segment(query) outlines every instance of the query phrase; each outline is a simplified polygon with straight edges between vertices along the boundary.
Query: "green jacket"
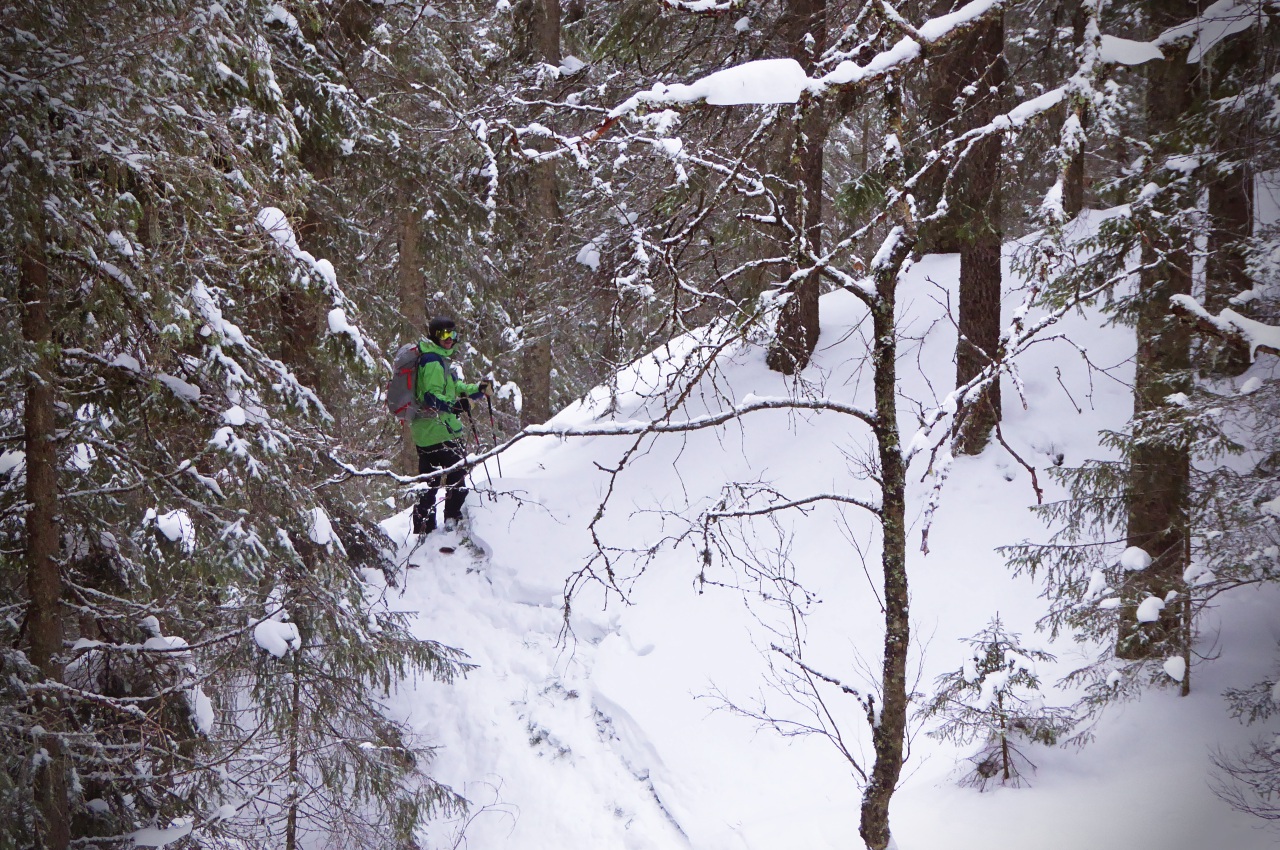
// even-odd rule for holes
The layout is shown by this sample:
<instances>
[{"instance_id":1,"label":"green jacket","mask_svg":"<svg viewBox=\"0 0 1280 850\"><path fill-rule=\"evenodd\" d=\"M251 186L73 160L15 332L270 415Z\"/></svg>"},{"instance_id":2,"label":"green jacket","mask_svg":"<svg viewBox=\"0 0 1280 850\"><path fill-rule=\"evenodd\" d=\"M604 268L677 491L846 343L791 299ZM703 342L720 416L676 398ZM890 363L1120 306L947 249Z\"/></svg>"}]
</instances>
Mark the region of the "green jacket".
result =
<instances>
[{"instance_id":1,"label":"green jacket","mask_svg":"<svg viewBox=\"0 0 1280 850\"><path fill-rule=\"evenodd\" d=\"M431 447L461 437L464 429L461 421L453 411L453 407L460 397L477 397L480 393L477 385L456 380L450 367L451 352L428 339L418 343L420 355L416 385L416 396L425 413L412 421L411 432L416 446Z\"/></svg>"}]
</instances>

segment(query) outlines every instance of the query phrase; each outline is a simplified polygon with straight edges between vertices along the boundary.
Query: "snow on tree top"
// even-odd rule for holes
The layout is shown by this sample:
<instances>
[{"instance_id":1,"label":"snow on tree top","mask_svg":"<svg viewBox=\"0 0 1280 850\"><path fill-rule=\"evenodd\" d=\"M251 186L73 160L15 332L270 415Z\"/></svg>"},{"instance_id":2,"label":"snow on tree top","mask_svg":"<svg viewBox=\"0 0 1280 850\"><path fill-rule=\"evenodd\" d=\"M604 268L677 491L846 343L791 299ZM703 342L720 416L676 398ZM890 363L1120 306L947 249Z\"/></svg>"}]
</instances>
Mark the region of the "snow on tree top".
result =
<instances>
[{"instance_id":1,"label":"snow on tree top","mask_svg":"<svg viewBox=\"0 0 1280 850\"><path fill-rule=\"evenodd\" d=\"M1260 509L1263 514L1267 514L1275 517L1280 518L1280 496L1260 505Z\"/></svg>"},{"instance_id":2,"label":"snow on tree top","mask_svg":"<svg viewBox=\"0 0 1280 850\"><path fill-rule=\"evenodd\" d=\"M921 38L927 42L936 42L958 27L971 23L979 18L991 9L1001 4L999 0L973 0L956 11L930 19L920 26L917 32Z\"/></svg>"},{"instance_id":3,"label":"snow on tree top","mask_svg":"<svg viewBox=\"0 0 1280 850\"><path fill-rule=\"evenodd\" d=\"M135 847L163 848L184 838L190 834L193 828L193 818L176 818L168 828L150 827L135 831L128 836L132 840Z\"/></svg>"},{"instance_id":4,"label":"snow on tree top","mask_svg":"<svg viewBox=\"0 0 1280 850\"><path fill-rule=\"evenodd\" d=\"M1141 42L1109 35L1102 35L1098 58L1105 63L1132 66L1143 64L1149 61L1160 60L1164 57L1160 47L1151 42Z\"/></svg>"},{"instance_id":5,"label":"snow on tree top","mask_svg":"<svg viewBox=\"0 0 1280 850\"><path fill-rule=\"evenodd\" d=\"M182 400L194 403L200 399L201 395L200 388L181 379L171 375L160 373L156 375L156 379Z\"/></svg>"},{"instance_id":6,"label":"snow on tree top","mask_svg":"<svg viewBox=\"0 0 1280 850\"><path fill-rule=\"evenodd\" d=\"M907 64L917 58L921 53L920 44L910 38L903 38L887 51L878 54L869 61L867 65L861 66L849 60L841 61L834 70L817 81L818 87L852 84L877 75L899 65Z\"/></svg>"}]
</instances>

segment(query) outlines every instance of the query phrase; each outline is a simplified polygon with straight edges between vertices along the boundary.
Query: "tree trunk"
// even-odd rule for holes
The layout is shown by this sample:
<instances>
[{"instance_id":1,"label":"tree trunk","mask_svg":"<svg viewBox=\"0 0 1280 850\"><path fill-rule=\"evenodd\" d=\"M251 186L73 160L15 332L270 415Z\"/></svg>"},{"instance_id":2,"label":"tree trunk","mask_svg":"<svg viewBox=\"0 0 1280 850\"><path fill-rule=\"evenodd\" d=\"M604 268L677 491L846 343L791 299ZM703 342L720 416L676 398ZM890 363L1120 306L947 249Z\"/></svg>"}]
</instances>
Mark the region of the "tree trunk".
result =
<instances>
[{"instance_id":1,"label":"tree trunk","mask_svg":"<svg viewBox=\"0 0 1280 850\"><path fill-rule=\"evenodd\" d=\"M1240 161L1228 173L1218 172L1210 177L1208 205L1211 227L1208 238L1206 277L1206 307L1215 314L1231 306L1229 302L1232 297L1251 288L1253 284L1246 267L1246 242L1252 234L1254 195L1254 172L1250 162Z\"/></svg>"},{"instance_id":2,"label":"tree trunk","mask_svg":"<svg viewBox=\"0 0 1280 850\"><path fill-rule=\"evenodd\" d=\"M824 149L829 129L825 103L805 96L797 106L793 143L786 146L788 161L785 171L790 182L800 189L789 199L794 224L801 234L795 249L795 268L807 266L809 254L820 252L822 243ZM778 317L774 340L766 359L770 369L788 375L797 374L806 367L817 344L820 329L819 312L820 277L816 270L790 285L788 299ZM826 0L790 0L784 14L783 33L790 56L812 74L815 60L825 49L827 38Z\"/></svg>"},{"instance_id":3,"label":"tree trunk","mask_svg":"<svg viewBox=\"0 0 1280 850\"><path fill-rule=\"evenodd\" d=\"M397 285L402 310L399 341L402 345L414 341L425 335L428 322L422 272L421 231L421 212L413 205L410 197L410 202L400 213L398 224ZM403 436L400 466L406 475L417 475L419 462L409 423L402 425Z\"/></svg>"},{"instance_id":4,"label":"tree trunk","mask_svg":"<svg viewBox=\"0 0 1280 850\"><path fill-rule=\"evenodd\" d=\"M875 344L873 353L877 422L875 429L882 477L883 579L884 585L885 631L882 668L882 704L878 717L872 719L875 759L863 797L860 816L860 835L871 850L884 850L890 841L889 804L897 784L903 763L907 713L907 659L910 635L908 579L906 569L906 478L897 425L896 340L894 320L896 270L878 285L878 302L872 313Z\"/></svg>"},{"instance_id":5,"label":"tree trunk","mask_svg":"<svg viewBox=\"0 0 1280 850\"><path fill-rule=\"evenodd\" d=\"M999 232L986 232L961 249L956 384L962 385L972 379L990 364L998 349L1001 330L1001 257L1002 239ZM1000 381L998 375L979 395L976 401L966 401L963 418L958 428L956 448L961 455L977 455L983 451L1001 414Z\"/></svg>"},{"instance_id":6,"label":"tree trunk","mask_svg":"<svg viewBox=\"0 0 1280 850\"><path fill-rule=\"evenodd\" d=\"M975 144L964 161L958 164L949 186L944 186L941 174L934 178L930 187L939 195L946 190L950 211L943 221L928 228L922 239L930 251L960 252L960 276L956 365L956 386L966 384L991 363L999 347L1000 331L1002 212L1000 184L1001 138L997 133ZM1003 20L997 15L978 24L939 58L928 77L932 93L928 121L936 139L958 134L971 127L986 124L1000 112L1005 76ZM956 452L971 455L981 453L1002 413L998 379L977 395L966 400L957 435ZM949 13L956 4L946 0L935 8L935 14ZM965 96L965 114L957 115L956 100Z\"/></svg>"},{"instance_id":7,"label":"tree trunk","mask_svg":"<svg viewBox=\"0 0 1280 850\"><path fill-rule=\"evenodd\" d=\"M1085 151L1082 145L1074 154L1066 169L1063 194L1063 210L1068 218L1074 218L1083 210L1086 178L1085 159ZM1086 28L1089 18L1085 5L1082 1L1075 10L1072 21L1073 33L1072 43L1077 53L1083 50ZM1082 125L1082 129L1087 129L1088 116L1082 108L1076 109L1073 104L1068 104L1068 116L1075 111Z\"/></svg>"},{"instance_id":8,"label":"tree trunk","mask_svg":"<svg viewBox=\"0 0 1280 850\"><path fill-rule=\"evenodd\" d=\"M884 850L890 843L889 806L903 767L908 704L907 667L910 638L910 601L906 563L906 471L897 422L896 362L898 351L895 321L897 274L903 260L915 248L916 236L904 194L898 198L895 219L904 230L891 257L876 274L876 301L871 310L873 326L873 382L876 410L874 433L877 442L881 482L882 561L885 623L881 684L883 701L879 714L869 717L875 759L863 793L860 815L860 835L870 850ZM890 89L887 100L894 133L902 134L900 111L895 89ZM896 179L901 182L901 168Z\"/></svg>"},{"instance_id":9,"label":"tree trunk","mask_svg":"<svg viewBox=\"0 0 1280 850\"><path fill-rule=\"evenodd\" d=\"M1123 606L1116 647L1117 657L1132 660L1180 655L1186 636L1182 614L1187 546L1190 455L1186 447L1140 438L1129 452L1126 545L1140 547L1154 560L1146 570L1126 574L1122 589ZM1168 310L1170 297L1191 292L1192 267L1187 238L1152 227L1144 240L1140 281L1142 297L1135 326L1138 344L1134 392L1134 419L1168 406L1169 395L1190 390L1190 330ZM1168 136L1192 103L1194 67L1187 64L1185 47L1160 62L1151 63L1148 71L1146 108L1148 137L1154 140L1153 162L1162 163L1174 152ZM1193 18L1196 6L1178 0L1156 0L1147 6L1154 32ZM1136 612L1141 602L1152 595L1162 599L1175 590L1180 597L1166 605L1155 623L1138 623Z\"/></svg>"},{"instance_id":10,"label":"tree trunk","mask_svg":"<svg viewBox=\"0 0 1280 850\"><path fill-rule=\"evenodd\" d=\"M1206 254L1206 307L1215 314L1231 306L1230 298L1253 287L1246 265L1246 243L1252 234L1254 203L1254 169L1250 156L1255 130L1250 121L1221 128L1217 145L1222 161L1209 178L1208 207L1210 225ZM1216 100L1238 95L1253 70L1256 40L1250 32L1237 36L1218 49L1212 70L1216 84L1211 94ZM1240 342L1211 348L1211 360L1201 366L1207 374L1238 375L1248 369L1250 362L1248 347Z\"/></svg>"},{"instance_id":11,"label":"tree trunk","mask_svg":"<svg viewBox=\"0 0 1280 850\"><path fill-rule=\"evenodd\" d=\"M301 690L300 649L294 649L292 655L292 701L289 731L289 776L290 786L286 825L285 846L286 850L298 850L298 812L300 801L300 732L302 705Z\"/></svg>"},{"instance_id":12,"label":"tree trunk","mask_svg":"<svg viewBox=\"0 0 1280 850\"><path fill-rule=\"evenodd\" d=\"M519 0L513 10L517 58L523 61L539 61L555 66L561 63L561 17L560 0Z\"/></svg>"},{"instance_id":13,"label":"tree trunk","mask_svg":"<svg viewBox=\"0 0 1280 850\"><path fill-rule=\"evenodd\" d=\"M526 286L525 341L520 365L522 404L520 415L521 425L541 424L552 416L552 363L551 318L547 313L547 305L552 301L546 290L553 285L555 246L560 245L562 225L554 161L532 165L526 196L526 218L532 231L540 234L540 239L529 243L531 253L525 265Z\"/></svg>"},{"instance_id":14,"label":"tree trunk","mask_svg":"<svg viewBox=\"0 0 1280 850\"><path fill-rule=\"evenodd\" d=\"M314 387L319 376L319 371L316 366L316 347L322 338L321 321L324 313L323 306L316 293L304 290L291 283L281 290L278 298L283 334L281 358L304 384Z\"/></svg>"},{"instance_id":15,"label":"tree trunk","mask_svg":"<svg viewBox=\"0 0 1280 850\"><path fill-rule=\"evenodd\" d=\"M324 294L314 289L290 282L280 292L278 298L283 334L282 359L297 375L304 384L315 387L322 371L317 367L316 350L324 335L323 330L328 301ZM304 147L303 164L316 182L307 198L305 211L297 236L300 247L319 258L332 255L332 245L326 237L330 230L330 225L323 212L320 183L331 175L332 164L317 146Z\"/></svg>"},{"instance_id":16,"label":"tree trunk","mask_svg":"<svg viewBox=\"0 0 1280 850\"><path fill-rule=\"evenodd\" d=\"M552 414L551 395L551 382L552 348L550 340L546 338L538 338L527 344L523 352L521 375L522 407L520 413L521 426L543 423L550 419Z\"/></svg>"},{"instance_id":17,"label":"tree trunk","mask_svg":"<svg viewBox=\"0 0 1280 850\"><path fill-rule=\"evenodd\" d=\"M25 555L29 596L26 627L30 648L30 659L45 681L62 681L64 630L61 607L62 588L59 556L59 544L55 385L55 351L49 309L51 294L45 250L45 234L41 212L34 210L21 252L19 289L22 305L22 335L35 360L25 377L24 420L24 442L26 473L25 497L29 506L25 519ZM45 733L40 736L40 744L50 756L36 769L34 795L43 828L43 847L60 850L70 843L65 756L57 731L63 726L57 696L43 696L37 703Z\"/></svg>"},{"instance_id":18,"label":"tree trunk","mask_svg":"<svg viewBox=\"0 0 1280 850\"><path fill-rule=\"evenodd\" d=\"M525 194L525 218L530 232L540 236L529 242L534 252L525 265L525 293L528 299L525 315L526 338L520 365L522 404L520 420L522 426L543 423L552 416L552 329L548 324L538 329L537 324L547 322L546 307L550 300L544 293L551 282L557 248L561 244L562 216L554 161L530 165L528 190ZM561 58L560 0L522 0L516 7L520 48L525 56L552 65L559 65Z\"/></svg>"},{"instance_id":19,"label":"tree trunk","mask_svg":"<svg viewBox=\"0 0 1280 850\"><path fill-rule=\"evenodd\" d=\"M1001 330L1001 287L1002 209L1000 183L1001 138L997 133L977 143L962 171L960 213L970 220L961 226L960 275L956 385L966 384L990 364L997 353ZM988 123L999 112L1005 77L1003 20L997 15L977 27L958 46L969 55L970 67L964 77L972 78L981 93L969 115L974 124ZM998 377L974 400L967 400L968 411L960 425L955 446L960 454L975 455L982 452L1001 417L1000 385Z\"/></svg>"}]
</instances>

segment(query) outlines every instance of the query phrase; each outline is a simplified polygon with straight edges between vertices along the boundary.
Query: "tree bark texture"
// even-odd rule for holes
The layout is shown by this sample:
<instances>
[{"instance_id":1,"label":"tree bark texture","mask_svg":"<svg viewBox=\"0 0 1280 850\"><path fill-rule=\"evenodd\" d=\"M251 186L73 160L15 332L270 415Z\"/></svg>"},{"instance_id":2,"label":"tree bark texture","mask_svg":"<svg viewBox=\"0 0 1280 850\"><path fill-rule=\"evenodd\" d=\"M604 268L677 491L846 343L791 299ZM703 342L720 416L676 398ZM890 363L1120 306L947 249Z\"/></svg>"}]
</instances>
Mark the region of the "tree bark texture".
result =
<instances>
[{"instance_id":1,"label":"tree bark texture","mask_svg":"<svg viewBox=\"0 0 1280 850\"><path fill-rule=\"evenodd\" d=\"M528 241L530 253L524 266L525 324L525 343L521 352L520 375L522 402L520 421L522 426L546 422L552 416L552 360L551 317L547 315L548 296L547 288L553 286L554 253L561 240L562 223L554 161L531 165L525 200L525 218L531 232L540 237Z\"/></svg>"},{"instance_id":2,"label":"tree bark texture","mask_svg":"<svg viewBox=\"0 0 1280 850\"><path fill-rule=\"evenodd\" d=\"M906 472L897 423L897 391L896 372L897 340L894 322L897 263L877 281L877 302L872 310L874 338L873 362L877 420L874 430L877 441L882 485L882 561L885 619L884 655L882 665L882 703L878 716L871 718L875 758L863 796L860 815L860 835L870 850L884 850L890 842L889 805L899 779L903 765L908 703L907 666L910 636L908 579L906 565ZM898 260L910 251L910 241L904 240Z\"/></svg>"},{"instance_id":3,"label":"tree bark texture","mask_svg":"<svg viewBox=\"0 0 1280 850\"><path fill-rule=\"evenodd\" d=\"M1143 548L1154 561L1147 569L1126 574L1122 590L1123 605L1116 646L1117 657L1132 660L1180 654L1186 637L1181 601L1172 601L1163 608L1156 622L1138 623L1137 608L1150 595L1163 599L1173 590L1185 599L1183 574L1187 565L1187 551L1190 454L1187 447L1139 438L1129 452L1126 545ZM1134 419L1168 406L1168 395L1190 390L1190 329L1170 313L1169 300L1173 295L1191 293L1192 264L1185 239L1153 227L1143 241L1140 303L1136 325L1137 347L1134 393ZM1152 161L1163 162L1172 151L1168 137L1182 115L1192 106L1195 67L1187 64L1185 48L1148 68L1146 107L1148 135L1156 141ZM1154 0L1146 5L1155 33L1195 16L1196 7L1181 0Z\"/></svg>"},{"instance_id":4,"label":"tree bark texture","mask_svg":"<svg viewBox=\"0 0 1280 850\"><path fill-rule=\"evenodd\" d=\"M885 850L891 841L889 807L903 767L908 705L907 668L910 639L910 601L907 572L906 473L897 420L897 392L896 365L898 349L895 321L897 277L903 261L916 248L917 236L911 212L904 193L899 193L894 202L894 220L903 230L887 263L876 273L876 297L871 306L873 341L872 357L876 420L873 430L877 443L881 484L882 566L885 627L881 680L882 703L879 713L869 711L875 757L863 794L860 813L860 835L869 850ZM889 87L886 98L891 128L901 139L902 125L900 104L896 88ZM889 182L901 185L903 175L900 166Z\"/></svg>"},{"instance_id":5,"label":"tree bark texture","mask_svg":"<svg viewBox=\"0 0 1280 850\"><path fill-rule=\"evenodd\" d=\"M401 344L414 341L425 335L429 319L426 308L426 294L423 287L421 237L421 215L411 201L400 211L398 222L398 249L396 274L399 298L403 309L399 337ZM406 475L417 475L418 458L409 423L402 425L403 434L400 466Z\"/></svg>"},{"instance_id":6,"label":"tree bark texture","mask_svg":"<svg viewBox=\"0 0 1280 850\"><path fill-rule=\"evenodd\" d=\"M1210 224L1207 246L1205 304L1215 314L1232 305L1229 299L1253 287L1246 265L1246 242L1252 234L1254 195L1254 171L1249 163L1242 161L1234 164L1233 170L1212 175L1209 182L1208 205ZM1210 348L1202 369L1206 374L1223 375L1240 375L1250 367L1251 359L1248 345L1237 341Z\"/></svg>"},{"instance_id":7,"label":"tree bark texture","mask_svg":"<svg viewBox=\"0 0 1280 850\"><path fill-rule=\"evenodd\" d=\"M967 383L993 361L1000 343L1002 212L1000 182L1001 138L997 133L978 142L955 168L950 184L944 186L941 173L931 183L936 193L946 192L949 212L943 221L928 227L922 238L928 251L960 252L960 273L956 385ZM934 134L951 135L987 123L1000 112L1005 76L1003 19L997 15L978 24L936 60L928 77L932 94L927 121ZM984 449L1001 414L1000 384L995 380L976 397L968 399L958 428L956 450L961 454L978 454ZM948 0L935 8L935 15L951 12L953 4ZM964 98L965 111L957 113L957 98Z\"/></svg>"},{"instance_id":8,"label":"tree bark texture","mask_svg":"<svg viewBox=\"0 0 1280 850\"><path fill-rule=\"evenodd\" d=\"M1210 226L1207 248L1205 305L1214 314L1230 306L1230 298L1253 287L1246 265L1246 243L1252 234L1254 210L1254 170L1250 155L1257 131L1250 121L1242 120L1235 125L1223 124L1216 140L1220 161L1217 171L1209 175L1208 208ZM1217 49L1212 68L1215 84L1211 93L1213 99L1224 99L1238 94L1243 86L1257 81L1250 79L1256 63L1255 54L1256 40L1250 32L1229 40ZM1209 349L1210 356L1201 368L1208 374L1239 375L1250 367L1250 355L1247 345L1235 343Z\"/></svg>"},{"instance_id":9,"label":"tree bark texture","mask_svg":"<svg viewBox=\"0 0 1280 850\"><path fill-rule=\"evenodd\" d=\"M1075 218L1084 208L1085 187L1087 179L1085 163L1085 151L1082 145L1073 155L1064 175L1063 210L1068 218ZM1073 14L1072 22L1073 36L1072 42L1077 53L1084 48L1085 32L1089 17L1084 3L1080 3ZM1080 108L1079 116L1083 130L1088 128L1088 115ZM1069 103L1067 115L1071 115L1075 107Z\"/></svg>"},{"instance_id":10,"label":"tree bark texture","mask_svg":"<svg viewBox=\"0 0 1280 850\"><path fill-rule=\"evenodd\" d=\"M965 245L961 252L956 381L960 386L972 379L991 363L998 349L1001 329L1001 238L998 233L984 234L973 243ZM991 431L1001 418L1001 400L1000 381L998 375L972 402L966 399L965 412L958 428L956 447L960 454L979 455L988 443Z\"/></svg>"},{"instance_id":11,"label":"tree bark texture","mask_svg":"<svg viewBox=\"0 0 1280 850\"><path fill-rule=\"evenodd\" d=\"M525 291L528 301L525 317L526 338L520 365L522 404L520 420L522 426L544 423L552 416L552 356L551 327L536 328L535 324L549 320L544 311L550 300L542 294L552 283L555 251L561 240L562 216L554 161L531 164L525 200L525 222L535 238L528 240L532 253L525 265ZM520 0L515 9L522 57L555 65L561 62L561 13L559 0Z\"/></svg>"},{"instance_id":12,"label":"tree bark texture","mask_svg":"<svg viewBox=\"0 0 1280 850\"><path fill-rule=\"evenodd\" d=\"M62 579L59 552L59 536L55 388L56 357L49 306L52 295L45 252L45 233L41 213L35 211L22 249L19 288L22 305L22 335L35 360L25 377L24 412L24 442L26 473L25 497L29 506L25 518L25 552L28 598L26 629L29 641L29 658L45 680L62 682L64 630L61 607ZM42 846L56 850L68 847L70 839L65 756L57 733L63 724L56 696L44 696L37 705L45 731L39 742L49 757L36 769L34 795L42 825Z\"/></svg>"},{"instance_id":13,"label":"tree bark texture","mask_svg":"<svg viewBox=\"0 0 1280 850\"><path fill-rule=\"evenodd\" d=\"M513 10L517 58L526 61L540 61L557 67L562 60L561 49L561 15L560 0L519 0Z\"/></svg>"},{"instance_id":14,"label":"tree bark texture","mask_svg":"<svg viewBox=\"0 0 1280 850\"><path fill-rule=\"evenodd\" d=\"M328 303L323 293L291 282L281 289L278 298L283 334L281 358L304 383L314 387L321 373L316 364L316 349L324 336L323 329ZM326 216L326 205L321 184L332 176L334 165L333 153L317 143L303 145L299 159L315 181L308 195L303 219L297 233L299 245L317 257L331 255L331 243L327 237L331 230L331 222Z\"/></svg>"},{"instance_id":15,"label":"tree bark texture","mask_svg":"<svg viewBox=\"0 0 1280 850\"><path fill-rule=\"evenodd\" d=\"M1211 221L1207 251L1206 286L1206 307L1215 314L1230 306L1229 299L1254 286L1246 267L1246 242L1252 234L1254 198L1254 174L1250 163L1242 161L1235 164L1231 170L1213 175L1209 184L1208 208Z\"/></svg>"},{"instance_id":16,"label":"tree bark texture","mask_svg":"<svg viewBox=\"0 0 1280 850\"><path fill-rule=\"evenodd\" d=\"M822 243L824 150L829 129L825 103L805 96L797 106L792 139L786 147L788 159L784 172L795 189L787 199L793 222L801 237L796 247L795 267L808 266L807 255L820 252ZM789 285L789 297L778 318L774 341L766 357L770 369L788 375L797 374L806 367L817 344L820 328L819 306L820 276L816 271ZM786 51L809 72L813 73L815 59L825 50L827 22L826 0L790 0L785 11L782 30Z\"/></svg>"}]
</instances>

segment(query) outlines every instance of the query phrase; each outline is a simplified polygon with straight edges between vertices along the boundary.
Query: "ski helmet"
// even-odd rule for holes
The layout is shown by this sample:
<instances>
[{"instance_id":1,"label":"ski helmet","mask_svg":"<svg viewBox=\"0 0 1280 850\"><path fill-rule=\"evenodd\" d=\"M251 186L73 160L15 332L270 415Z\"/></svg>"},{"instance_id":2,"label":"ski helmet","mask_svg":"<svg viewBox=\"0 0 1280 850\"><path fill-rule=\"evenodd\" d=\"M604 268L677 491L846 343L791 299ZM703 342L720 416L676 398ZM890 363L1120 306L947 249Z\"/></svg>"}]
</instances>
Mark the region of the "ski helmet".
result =
<instances>
[{"instance_id":1,"label":"ski helmet","mask_svg":"<svg viewBox=\"0 0 1280 850\"><path fill-rule=\"evenodd\" d=\"M434 341L439 342L439 334L444 331L455 331L456 326L454 320L448 317L442 316L437 316L430 320L428 328L428 335Z\"/></svg>"}]
</instances>

